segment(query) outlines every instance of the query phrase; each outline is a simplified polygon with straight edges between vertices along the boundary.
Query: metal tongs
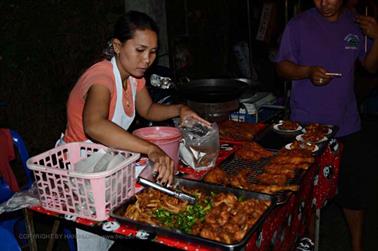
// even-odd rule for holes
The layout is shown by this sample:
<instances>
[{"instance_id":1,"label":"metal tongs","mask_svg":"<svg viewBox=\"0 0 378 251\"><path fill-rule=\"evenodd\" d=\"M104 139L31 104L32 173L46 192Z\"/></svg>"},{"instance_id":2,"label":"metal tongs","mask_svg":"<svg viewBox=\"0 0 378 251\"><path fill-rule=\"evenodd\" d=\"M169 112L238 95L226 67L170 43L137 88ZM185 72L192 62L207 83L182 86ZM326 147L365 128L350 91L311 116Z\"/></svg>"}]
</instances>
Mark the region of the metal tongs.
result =
<instances>
[{"instance_id":1,"label":"metal tongs","mask_svg":"<svg viewBox=\"0 0 378 251\"><path fill-rule=\"evenodd\" d=\"M170 195L182 200L187 201L191 204L195 204L196 202L196 198L188 194L182 192L174 191L158 184L147 179L143 178L139 176L138 179L138 183L151 187L169 195Z\"/></svg>"}]
</instances>

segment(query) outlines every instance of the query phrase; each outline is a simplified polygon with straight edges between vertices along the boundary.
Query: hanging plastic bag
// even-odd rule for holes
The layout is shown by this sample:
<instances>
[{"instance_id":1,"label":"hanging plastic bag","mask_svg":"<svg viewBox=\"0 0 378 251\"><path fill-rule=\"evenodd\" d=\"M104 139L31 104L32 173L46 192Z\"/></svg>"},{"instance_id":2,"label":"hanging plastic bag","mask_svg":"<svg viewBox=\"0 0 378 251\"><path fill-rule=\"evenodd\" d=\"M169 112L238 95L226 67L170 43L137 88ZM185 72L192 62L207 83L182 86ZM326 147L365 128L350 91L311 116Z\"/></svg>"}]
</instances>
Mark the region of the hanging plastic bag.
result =
<instances>
[{"instance_id":1,"label":"hanging plastic bag","mask_svg":"<svg viewBox=\"0 0 378 251\"><path fill-rule=\"evenodd\" d=\"M197 121L191 120L184 120L181 125L182 139L180 146L179 154L181 159L183 163L189 166L198 171L203 170L207 170L212 167L214 167L219 153L219 129L216 123L213 123L211 127L204 126Z\"/></svg>"}]
</instances>

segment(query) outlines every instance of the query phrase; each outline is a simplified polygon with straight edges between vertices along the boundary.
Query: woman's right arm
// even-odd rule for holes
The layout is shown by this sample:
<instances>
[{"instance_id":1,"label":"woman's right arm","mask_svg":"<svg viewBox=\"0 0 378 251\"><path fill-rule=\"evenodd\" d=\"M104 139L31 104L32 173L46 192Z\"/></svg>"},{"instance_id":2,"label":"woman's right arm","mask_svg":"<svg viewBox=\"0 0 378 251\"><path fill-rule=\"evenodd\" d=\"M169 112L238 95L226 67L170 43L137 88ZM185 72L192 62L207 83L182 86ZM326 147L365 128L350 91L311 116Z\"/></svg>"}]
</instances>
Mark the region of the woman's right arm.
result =
<instances>
[{"instance_id":1,"label":"woman's right arm","mask_svg":"<svg viewBox=\"0 0 378 251\"><path fill-rule=\"evenodd\" d=\"M153 144L139 138L128 132L108 119L111 96L109 89L104 86L94 84L89 89L85 98L85 102L83 114L83 125L84 131L88 138L94 141L104 145L123 150L147 154L149 158L155 163L154 168L159 174L157 179L164 183L172 183L173 167L174 163L160 148Z\"/></svg>"}]
</instances>

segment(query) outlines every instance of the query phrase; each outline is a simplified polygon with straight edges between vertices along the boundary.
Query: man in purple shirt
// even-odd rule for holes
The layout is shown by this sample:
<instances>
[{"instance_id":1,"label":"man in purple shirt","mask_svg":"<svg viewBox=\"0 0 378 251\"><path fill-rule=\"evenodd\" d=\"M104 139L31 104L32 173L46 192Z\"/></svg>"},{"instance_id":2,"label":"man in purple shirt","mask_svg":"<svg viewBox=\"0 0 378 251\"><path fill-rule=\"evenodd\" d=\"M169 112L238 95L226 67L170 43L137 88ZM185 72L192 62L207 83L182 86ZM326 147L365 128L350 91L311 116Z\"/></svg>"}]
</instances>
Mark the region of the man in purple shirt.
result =
<instances>
[{"instance_id":1,"label":"man in purple shirt","mask_svg":"<svg viewBox=\"0 0 378 251\"><path fill-rule=\"evenodd\" d=\"M334 125L338 127L337 137L341 139L345 147L344 157L355 147L361 147L360 136L356 136L361 128L360 118L354 91L354 73L356 60L360 60L361 64L370 72L376 72L378 68L378 23L373 17L353 16L352 12L344 8L343 0L314 0L315 7L304 12L293 18L287 25L284 32L278 54L276 58L278 75L293 81L290 101L291 115L291 120L307 123L318 123ZM361 179L355 179L354 172L361 172L359 166L343 157L344 161L341 168L339 195L342 199L339 202L344 211L352 236L353 251L362 251L363 210L365 206L358 193L364 191L355 187L363 186ZM369 38L365 46L365 35Z\"/></svg>"}]
</instances>

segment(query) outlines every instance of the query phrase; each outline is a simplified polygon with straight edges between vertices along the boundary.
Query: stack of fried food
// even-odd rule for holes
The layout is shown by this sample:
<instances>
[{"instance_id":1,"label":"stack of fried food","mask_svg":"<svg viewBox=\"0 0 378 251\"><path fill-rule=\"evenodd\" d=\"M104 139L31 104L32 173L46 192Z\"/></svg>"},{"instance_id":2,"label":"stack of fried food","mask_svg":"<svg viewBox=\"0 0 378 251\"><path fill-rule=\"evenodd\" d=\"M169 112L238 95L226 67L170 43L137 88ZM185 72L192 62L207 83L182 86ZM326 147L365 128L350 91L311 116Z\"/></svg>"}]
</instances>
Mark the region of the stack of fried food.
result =
<instances>
[{"instance_id":1,"label":"stack of fried food","mask_svg":"<svg viewBox=\"0 0 378 251\"><path fill-rule=\"evenodd\" d=\"M309 142L301 142L296 140L292 142L290 146L290 150L297 149L303 149L313 152L315 150L316 146L316 144Z\"/></svg>"},{"instance_id":2,"label":"stack of fried food","mask_svg":"<svg viewBox=\"0 0 378 251\"><path fill-rule=\"evenodd\" d=\"M303 136L302 137L304 141L309 142L313 142L315 143L323 139L328 133L328 132L330 129L328 126L319 124L317 123L311 123L305 127L305 132Z\"/></svg>"},{"instance_id":3,"label":"stack of fried food","mask_svg":"<svg viewBox=\"0 0 378 251\"><path fill-rule=\"evenodd\" d=\"M257 143L255 142L244 142L241 148L235 152L236 156L240 159L242 159L252 161L259 161L259 160L273 156L272 152L271 152L267 150Z\"/></svg>"},{"instance_id":4,"label":"stack of fried food","mask_svg":"<svg viewBox=\"0 0 378 251\"><path fill-rule=\"evenodd\" d=\"M230 120L227 120L219 124L219 132L220 136L222 139L231 140L236 140L245 141L252 140L255 135L263 129L263 126L260 124L254 124L242 122L238 122Z\"/></svg>"},{"instance_id":5,"label":"stack of fried food","mask_svg":"<svg viewBox=\"0 0 378 251\"><path fill-rule=\"evenodd\" d=\"M278 126L279 129L284 130L297 130L300 125L299 123L294 121L288 120L283 120Z\"/></svg>"},{"instance_id":6,"label":"stack of fried food","mask_svg":"<svg viewBox=\"0 0 378 251\"><path fill-rule=\"evenodd\" d=\"M253 199L241 200L231 193L220 193L213 197L213 206L210 212L206 216L204 221L198 221L193 227L192 233L196 235L200 235L201 237L229 244L236 243L242 240L248 231L257 221L270 205L270 201Z\"/></svg>"},{"instance_id":7,"label":"stack of fried food","mask_svg":"<svg viewBox=\"0 0 378 251\"><path fill-rule=\"evenodd\" d=\"M318 123L312 123L308 124L305 128L306 132L317 132L327 134L330 128L328 127L330 126L320 124Z\"/></svg>"},{"instance_id":8,"label":"stack of fried food","mask_svg":"<svg viewBox=\"0 0 378 251\"><path fill-rule=\"evenodd\" d=\"M241 167L237 173L230 176L221 168L217 167L209 171L204 178L206 182L227 185L238 188L271 194L280 191L286 190L297 191L299 186L296 184L290 184L289 180L295 178L298 173L309 168L314 161L312 156L312 152L304 149L298 149L290 150L282 149L274 156L270 160L267 164L262 167L261 173L249 167Z\"/></svg>"},{"instance_id":9,"label":"stack of fried food","mask_svg":"<svg viewBox=\"0 0 378 251\"><path fill-rule=\"evenodd\" d=\"M197 203L194 205L190 205L186 202L182 201L153 189L148 188L137 194L135 203L129 205L124 213L124 217L137 221L180 230L186 233L189 233L213 240L228 244L235 243L243 239L248 230L253 226L270 205L271 201L252 199L247 199L237 198L233 193L211 193L196 189L182 188L183 191L197 197Z\"/></svg>"}]
</instances>

